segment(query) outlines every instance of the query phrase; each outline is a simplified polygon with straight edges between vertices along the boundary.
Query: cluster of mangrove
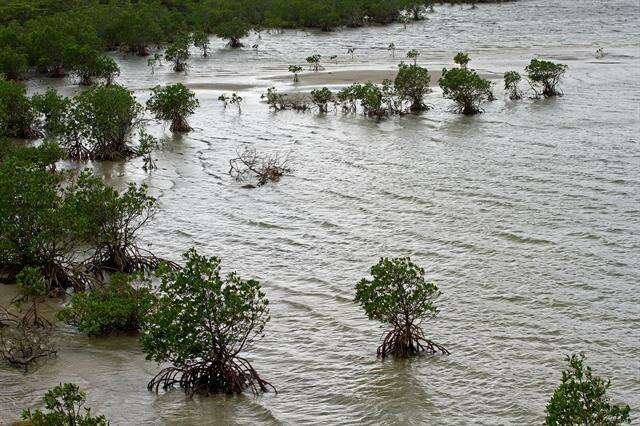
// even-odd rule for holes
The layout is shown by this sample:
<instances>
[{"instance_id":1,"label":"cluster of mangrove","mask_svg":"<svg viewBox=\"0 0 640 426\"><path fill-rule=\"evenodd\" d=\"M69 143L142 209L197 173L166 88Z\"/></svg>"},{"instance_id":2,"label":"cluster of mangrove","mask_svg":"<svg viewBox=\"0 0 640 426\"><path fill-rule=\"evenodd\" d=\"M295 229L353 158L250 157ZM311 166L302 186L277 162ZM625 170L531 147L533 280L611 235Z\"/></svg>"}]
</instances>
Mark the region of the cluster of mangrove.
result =
<instances>
[{"instance_id":1,"label":"cluster of mangrove","mask_svg":"<svg viewBox=\"0 0 640 426\"><path fill-rule=\"evenodd\" d=\"M45 0L0 0L0 72L12 79L22 79L29 70L60 78L70 72L78 73L82 77L112 76L116 71L115 63L102 52L118 50L147 56L152 48L177 41L185 34L194 34L194 42L205 50L209 33L228 40L231 47L241 47L240 39L253 30L259 34L263 29L278 28L319 28L326 31L342 26L357 27L369 24L384 24L409 19L421 19L426 11L433 8L433 3L463 3L456 0L350 0L337 2L330 0L186 0L179 1L133 0L98 2L87 0L71 0L60 2Z\"/></svg>"},{"instance_id":2,"label":"cluster of mangrove","mask_svg":"<svg viewBox=\"0 0 640 426\"><path fill-rule=\"evenodd\" d=\"M63 148L67 158L74 160L122 160L138 155L147 156L156 144L146 132L144 125L144 109L129 90L116 84L93 86L71 99L60 95L53 89L28 97L22 84L4 79L0 75L0 137L31 139L43 137L49 140L55 140ZM186 120L199 105L194 93L178 82L164 87L154 87L146 106L147 111L157 119L171 121L171 132L188 132L191 128ZM138 144L133 144L137 136Z\"/></svg>"},{"instance_id":3,"label":"cluster of mangrove","mask_svg":"<svg viewBox=\"0 0 640 426\"><path fill-rule=\"evenodd\" d=\"M355 112L360 105L365 116L374 117L378 119L408 112L414 113L428 110L429 106L424 102L424 98L431 90L430 85L431 77L427 69L417 64L420 52L412 48L407 54L407 58L415 60L413 64L400 63L398 72L394 80L385 79L380 86L372 82L353 84L335 93L326 87L312 90L310 95L300 94L280 94L274 86L261 96L272 110L287 110L305 111L315 107L320 112L328 112L330 103L346 112ZM484 103L495 99L490 81L481 77L475 70L467 68L470 61L468 54L459 51L454 58L454 62L460 67L442 70L442 75L438 82L444 97L454 101L453 111L468 115L480 113ZM567 69L566 65L533 58L525 70L534 98L560 96L562 92L559 85ZM505 89L512 100L521 99L524 93L520 87L522 76L516 71L510 71L504 74ZM299 81L302 67L297 65L290 65L289 70L293 75L294 83ZM313 55L306 59L311 64L314 71L318 71L321 55Z\"/></svg>"},{"instance_id":4,"label":"cluster of mangrove","mask_svg":"<svg viewBox=\"0 0 640 426\"><path fill-rule=\"evenodd\" d=\"M159 288L154 290L144 275L115 275L112 282L74 295L57 317L77 327L79 331L98 336L121 330L140 330L140 343L147 359L170 364L151 379L147 386L150 391L179 387L188 395L239 394L248 390L255 394L277 389L259 374L242 352L263 336L265 327L270 319L269 302L259 282L253 279L244 280L236 272L222 273L220 258L199 255L194 248L182 254L186 264L180 268L161 263L156 273L160 280ZM383 258L370 270L371 278L364 278L356 284L354 302L361 306L369 318L386 324L388 328L377 351L378 357L408 358L423 353L449 354L448 350L426 337L422 328L424 321L435 318L439 311L435 303L440 294L438 287L425 279L425 271L407 258ZM567 357L570 368L562 373L562 382L554 392L546 408L546 425L613 424L630 423L630 406L612 404L607 394L611 382L593 375L591 368L584 365L584 354ZM81 410L87 396L76 385L66 382L47 392L44 399L45 411L25 409L21 417L33 424L50 424L54 419L60 424L107 424L104 416L92 417L89 409Z\"/></svg>"}]
</instances>

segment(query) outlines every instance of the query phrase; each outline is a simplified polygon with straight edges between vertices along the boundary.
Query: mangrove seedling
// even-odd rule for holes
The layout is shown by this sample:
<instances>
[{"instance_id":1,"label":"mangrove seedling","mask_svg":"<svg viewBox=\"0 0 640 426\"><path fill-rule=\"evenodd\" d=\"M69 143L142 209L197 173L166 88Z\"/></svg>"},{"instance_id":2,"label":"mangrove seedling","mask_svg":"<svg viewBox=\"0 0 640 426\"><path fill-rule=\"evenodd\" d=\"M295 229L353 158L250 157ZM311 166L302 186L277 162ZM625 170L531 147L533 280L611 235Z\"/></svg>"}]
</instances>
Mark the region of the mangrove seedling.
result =
<instances>
[{"instance_id":1,"label":"mangrove seedling","mask_svg":"<svg viewBox=\"0 0 640 426\"><path fill-rule=\"evenodd\" d=\"M455 55L454 59L454 63L458 64L461 68L466 69L470 60L470 58L468 54L463 52L459 52Z\"/></svg>"},{"instance_id":2,"label":"mangrove seedling","mask_svg":"<svg viewBox=\"0 0 640 426\"><path fill-rule=\"evenodd\" d=\"M22 295L13 301L20 306L24 303L30 305L19 324L23 327L50 328L53 324L38 313L38 305L48 293L48 287L46 281L39 268L33 267L26 267L16 276L16 281L22 293Z\"/></svg>"},{"instance_id":3,"label":"mangrove seedling","mask_svg":"<svg viewBox=\"0 0 640 426\"><path fill-rule=\"evenodd\" d=\"M516 71L509 71L504 74L504 89L508 92L510 100L517 100L522 98L522 93L519 88L519 84L521 80L521 75Z\"/></svg>"},{"instance_id":4,"label":"mangrove seedling","mask_svg":"<svg viewBox=\"0 0 640 426\"><path fill-rule=\"evenodd\" d=\"M328 88L324 87L320 89L315 89L311 91L311 97L313 102L318 108L320 112L328 112L328 104L333 98L333 94Z\"/></svg>"},{"instance_id":5,"label":"mangrove seedling","mask_svg":"<svg viewBox=\"0 0 640 426\"><path fill-rule=\"evenodd\" d=\"M109 423L104 415L92 416L90 408L84 406L86 399L86 393L80 389L78 385L71 383L63 383L47 391L44 396L43 400L45 411L38 409L33 410L25 409L20 416L31 425L40 426L56 425L67 426L75 425L96 426L108 426Z\"/></svg>"},{"instance_id":6,"label":"mangrove seedling","mask_svg":"<svg viewBox=\"0 0 640 426\"><path fill-rule=\"evenodd\" d=\"M223 103L225 110L226 108L229 104L234 105L238 108L238 112L241 113L241 105L243 101L243 98L235 93L231 93L233 94L230 96L223 94L218 97L219 101L223 102Z\"/></svg>"},{"instance_id":7,"label":"mangrove seedling","mask_svg":"<svg viewBox=\"0 0 640 426\"><path fill-rule=\"evenodd\" d=\"M430 76L427 69L416 65L407 65L402 62L399 66L399 70L394 82L395 90L401 101L410 101L410 110L413 112L419 112L428 109L423 100L424 96L430 91Z\"/></svg>"},{"instance_id":8,"label":"mangrove seedling","mask_svg":"<svg viewBox=\"0 0 640 426\"><path fill-rule=\"evenodd\" d=\"M306 58L306 62L310 65L313 71L318 72L320 69L320 65L321 55L317 54L315 54Z\"/></svg>"},{"instance_id":9,"label":"mangrove seedling","mask_svg":"<svg viewBox=\"0 0 640 426\"><path fill-rule=\"evenodd\" d=\"M215 26L214 32L217 37L228 40L227 46L231 48L239 48L244 47L240 40L240 39L249 35L250 25L243 21L234 18L233 20L222 23L216 27Z\"/></svg>"},{"instance_id":10,"label":"mangrove seedling","mask_svg":"<svg viewBox=\"0 0 640 426\"><path fill-rule=\"evenodd\" d=\"M407 57L408 59L412 59L414 61L414 65L417 65L417 61L419 56L420 56L420 52L416 49L412 49L407 52Z\"/></svg>"},{"instance_id":11,"label":"mangrove seedling","mask_svg":"<svg viewBox=\"0 0 640 426\"><path fill-rule=\"evenodd\" d=\"M203 58L208 56L209 45L210 43L209 41L209 37L206 32L202 31L198 31L193 33L192 37L193 45L197 48L201 49Z\"/></svg>"},{"instance_id":12,"label":"mangrove seedling","mask_svg":"<svg viewBox=\"0 0 640 426\"><path fill-rule=\"evenodd\" d=\"M473 115L481 112L481 107L483 102L487 101L489 91L491 90L491 83L487 80L480 77L475 71L462 68L456 68L449 70L443 70L442 76L438 82L443 91L444 97L452 100L456 103L455 110L466 115Z\"/></svg>"},{"instance_id":13,"label":"mangrove seedling","mask_svg":"<svg viewBox=\"0 0 640 426\"><path fill-rule=\"evenodd\" d=\"M346 53L351 55L351 58L353 61L354 57L356 48L348 48Z\"/></svg>"},{"instance_id":14,"label":"mangrove seedling","mask_svg":"<svg viewBox=\"0 0 640 426\"><path fill-rule=\"evenodd\" d=\"M619 425L625 423L631 423L630 416L630 406L625 404L617 405L611 403L607 393L612 381L593 375L592 369L584 364L585 358L584 354L574 355L565 357L570 367L562 373L561 384L555 391L546 407L546 425L552 426L569 425Z\"/></svg>"},{"instance_id":15,"label":"mangrove seedling","mask_svg":"<svg viewBox=\"0 0 640 426\"><path fill-rule=\"evenodd\" d=\"M529 65L525 69L530 84L537 99L541 95L545 97L562 96L562 92L558 86L562 79L568 67L567 65L554 63L550 61L536 59L532 59Z\"/></svg>"},{"instance_id":16,"label":"mangrove seedling","mask_svg":"<svg viewBox=\"0 0 640 426\"><path fill-rule=\"evenodd\" d=\"M394 42L390 43L387 49L387 50L391 51L393 60L395 58L395 54L396 48L395 44L393 43Z\"/></svg>"},{"instance_id":17,"label":"mangrove seedling","mask_svg":"<svg viewBox=\"0 0 640 426\"><path fill-rule=\"evenodd\" d=\"M203 394L239 394L248 389L255 394L276 388L260 377L249 361L240 353L261 337L265 326L270 319L267 299L258 280L244 280L234 272L222 275L220 258L201 256L193 248L183 254L186 264L182 269L174 270L164 267L158 271L161 280L159 300L144 321L140 341L147 358L160 363L170 362L172 366L163 369L148 384L148 390L169 389L177 385L191 396L196 393Z\"/></svg>"},{"instance_id":18,"label":"mangrove seedling","mask_svg":"<svg viewBox=\"0 0 640 426\"><path fill-rule=\"evenodd\" d=\"M153 88L151 96L147 102L147 109L159 120L171 120L170 130L175 133L188 132L192 130L187 121L187 117L195 112L195 109L199 106L199 102L196 98L194 93L181 83L164 86L166 87L157 86Z\"/></svg>"},{"instance_id":19,"label":"mangrove seedling","mask_svg":"<svg viewBox=\"0 0 640 426\"><path fill-rule=\"evenodd\" d=\"M155 159L153 157L153 152L158 148L159 144L158 139L147 133L145 129L140 129L139 134L139 143L137 153L142 159L143 163L142 168L144 172L149 172L156 169L157 167Z\"/></svg>"},{"instance_id":20,"label":"mangrove seedling","mask_svg":"<svg viewBox=\"0 0 640 426\"><path fill-rule=\"evenodd\" d=\"M299 79L298 73L300 73L303 69L301 66L297 65L289 65L288 70L289 72L293 74L293 82L296 83L300 80Z\"/></svg>"},{"instance_id":21,"label":"mangrove seedling","mask_svg":"<svg viewBox=\"0 0 640 426\"><path fill-rule=\"evenodd\" d=\"M189 47L191 43L191 38L183 35L176 38L176 40L168 46L165 52L165 59L168 61L173 63L173 70L176 72L180 72L185 71L188 66L187 61L190 58Z\"/></svg>"},{"instance_id":22,"label":"mangrove seedling","mask_svg":"<svg viewBox=\"0 0 640 426\"><path fill-rule=\"evenodd\" d=\"M363 278L355 287L355 302L360 304L369 318L390 325L376 354L382 358L389 356L397 358L406 358L424 351L433 354L439 352L449 355L449 351L442 346L426 338L420 326L422 321L435 318L438 310L434 302L439 297L440 292L435 284L425 281L424 270L416 265L408 258L383 258L371 268L372 279Z\"/></svg>"},{"instance_id":23,"label":"mangrove seedling","mask_svg":"<svg viewBox=\"0 0 640 426\"><path fill-rule=\"evenodd\" d=\"M142 274L130 275L116 273L111 277L109 282L85 292L74 293L69 302L57 315L58 319L77 328L79 332L94 336L102 336L114 332L125 332L138 330L146 313L150 310L156 299L155 294L151 290L149 283Z\"/></svg>"}]
</instances>

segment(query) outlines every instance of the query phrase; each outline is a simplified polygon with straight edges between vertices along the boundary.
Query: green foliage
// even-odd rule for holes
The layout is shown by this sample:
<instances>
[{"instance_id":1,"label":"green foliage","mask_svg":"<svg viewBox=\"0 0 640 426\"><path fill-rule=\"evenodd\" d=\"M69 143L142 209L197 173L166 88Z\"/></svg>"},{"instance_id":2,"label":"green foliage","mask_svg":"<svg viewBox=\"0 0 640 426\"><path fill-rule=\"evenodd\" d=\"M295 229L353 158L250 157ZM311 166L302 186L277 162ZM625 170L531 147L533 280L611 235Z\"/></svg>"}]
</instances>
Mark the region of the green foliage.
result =
<instances>
[{"instance_id":1,"label":"green foliage","mask_svg":"<svg viewBox=\"0 0 640 426\"><path fill-rule=\"evenodd\" d=\"M407 52L407 58L409 59L413 59L414 61L414 65L417 65L417 60L420 55L420 53L419 51L415 49L412 49Z\"/></svg>"},{"instance_id":2,"label":"green foliage","mask_svg":"<svg viewBox=\"0 0 640 426\"><path fill-rule=\"evenodd\" d=\"M430 340L426 339L420 326L423 320L435 318L438 312L434 302L441 294L435 284L426 281L424 277L424 270L416 265L408 258L383 258L371 268L371 280L364 278L356 284L354 301L360 305L370 319L389 324L389 329L377 351L379 356L383 358L389 355L399 358L405 358L416 354L422 351L449 353L444 347Z\"/></svg>"},{"instance_id":3,"label":"green foliage","mask_svg":"<svg viewBox=\"0 0 640 426\"><path fill-rule=\"evenodd\" d=\"M0 75L4 74L7 79L12 80L20 80L26 72L28 68L28 56L8 46L0 49Z\"/></svg>"},{"instance_id":4,"label":"green foliage","mask_svg":"<svg viewBox=\"0 0 640 426\"><path fill-rule=\"evenodd\" d=\"M320 65L321 55L317 54L315 54L306 58L306 62L310 64L315 72L319 71L320 67Z\"/></svg>"},{"instance_id":5,"label":"green foliage","mask_svg":"<svg viewBox=\"0 0 640 426\"><path fill-rule=\"evenodd\" d=\"M244 45L240 42L241 38L248 36L250 28L250 25L239 19L234 19L230 21L221 23L215 27L214 32L217 37L229 40L228 46L232 48L239 48Z\"/></svg>"},{"instance_id":6,"label":"green foliage","mask_svg":"<svg viewBox=\"0 0 640 426\"><path fill-rule=\"evenodd\" d=\"M424 270L416 265L408 258L383 258L370 269L372 280L364 278L356 284L355 302L361 305L367 315L370 319L393 325L412 323L418 320L434 318L439 313L433 301L439 297L440 293L436 285L425 280L424 275Z\"/></svg>"},{"instance_id":7,"label":"green foliage","mask_svg":"<svg viewBox=\"0 0 640 426\"><path fill-rule=\"evenodd\" d=\"M190 58L189 47L192 41L190 37L183 35L181 35L166 48L165 55L165 59L168 61L173 62L174 66L173 67L174 71L179 72L185 71L188 65L186 61Z\"/></svg>"},{"instance_id":8,"label":"green foliage","mask_svg":"<svg viewBox=\"0 0 640 426\"><path fill-rule=\"evenodd\" d=\"M506 91L508 91L510 99L513 100L521 99L522 95L520 90L518 86L521 80L521 77L519 73L515 71L509 71L504 74L504 87Z\"/></svg>"},{"instance_id":9,"label":"green foliage","mask_svg":"<svg viewBox=\"0 0 640 426\"><path fill-rule=\"evenodd\" d=\"M157 169L156 163L153 157L153 152L158 148L159 144L158 139L147 133L145 129L140 129L139 134L139 143L138 150L137 154L142 157L143 163L142 169L146 172Z\"/></svg>"},{"instance_id":10,"label":"green foliage","mask_svg":"<svg viewBox=\"0 0 640 426\"><path fill-rule=\"evenodd\" d=\"M456 102L456 110L464 114L471 115L481 112L481 106L483 102L487 101L488 95L491 89L491 83L487 80L480 77L475 71L462 68L456 68L449 70L443 70L442 76L438 82L443 91L444 96Z\"/></svg>"},{"instance_id":11,"label":"green foliage","mask_svg":"<svg viewBox=\"0 0 640 426\"><path fill-rule=\"evenodd\" d=\"M294 74L293 81L295 83L299 81L298 73L300 73L303 69L301 66L297 65L289 65L288 70L289 72Z\"/></svg>"},{"instance_id":12,"label":"green foliage","mask_svg":"<svg viewBox=\"0 0 640 426\"><path fill-rule=\"evenodd\" d=\"M410 110L416 112L425 110L427 107L423 101L423 97L430 91L430 76L427 69L416 65L407 65L402 62L399 66L399 70L394 82L395 90L401 101L411 101Z\"/></svg>"},{"instance_id":13,"label":"green foliage","mask_svg":"<svg viewBox=\"0 0 640 426\"><path fill-rule=\"evenodd\" d=\"M11 81L5 80L0 74L0 138L5 137L10 137L31 139L39 137L40 135L35 128L36 115L30 100L26 95L26 88L21 84Z\"/></svg>"},{"instance_id":14,"label":"green foliage","mask_svg":"<svg viewBox=\"0 0 640 426\"><path fill-rule=\"evenodd\" d=\"M458 52L455 56L454 58L454 62L459 65L463 68L467 68L469 61L470 63L470 58L468 54L463 52Z\"/></svg>"},{"instance_id":15,"label":"green foliage","mask_svg":"<svg viewBox=\"0 0 640 426\"><path fill-rule=\"evenodd\" d=\"M181 270L174 271L164 267L158 271L161 281L159 300L146 320L141 337L141 343L147 358L159 362L169 361L176 366L184 366L195 359L235 355L260 337L269 317L268 301L257 280L243 280L233 271L224 276L221 273L221 260L216 257L207 257L198 255L194 248L183 254L186 264Z\"/></svg>"},{"instance_id":16,"label":"green foliage","mask_svg":"<svg viewBox=\"0 0 640 426\"><path fill-rule=\"evenodd\" d=\"M143 280L142 275L132 276L121 274L116 274L111 277L111 281L86 292L75 293L67 306L57 313L57 317L62 321L77 328L81 332L93 336L100 336L115 332L137 331L144 317L154 303L156 298L147 282ZM135 280L141 281L134 285Z\"/></svg>"},{"instance_id":17,"label":"green foliage","mask_svg":"<svg viewBox=\"0 0 640 426\"><path fill-rule=\"evenodd\" d=\"M67 116L71 103L69 99L58 94L55 90L50 88L43 94L37 94L33 96L31 100L33 108L39 115L43 117L43 127L46 135L55 137L64 134Z\"/></svg>"},{"instance_id":18,"label":"green foliage","mask_svg":"<svg viewBox=\"0 0 640 426\"><path fill-rule=\"evenodd\" d=\"M208 57L209 42L209 38L208 34L203 31L198 31L193 33L192 37L193 45L196 47L201 49L204 57Z\"/></svg>"},{"instance_id":19,"label":"green foliage","mask_svg":"<svg viewBox=\"0 0 640 426\"><path fill-rule=\"evenodd\" d=\"M232 95L228 96L225 94L220 95L218 98L219 101L223 102L225 108L226 108L228 104L235 105L238 109L239 112L241 112L241 105L243 101L243 98L235 93L232 93Z\"/></svg>"},{"instance_id":20,"label":"green foliage","mask_svg":"<svg viewBox=\"0 0 640 426\"><path fill-rule=\"evenodd\" d=\"M321 112L328 112L328 104L333 98L333 93L328 88L324 87L320 89L315 89L311 91L311 96L313 101L318 107Z\"/></svg>"},{"instance_id":21,"label":"green foliage","mask_svg":"<svg viewBox=\"0 0 640 426\"><path fill-rule=\"evenodd\" d=\"M158 261L152 256L148 257L141 255L137 245L139 231L157 212L157 200L148 194L148 188L144 185L129 184L126 191L120 192L104 183L102 179L85 170L79 177L68 200L71 209L83 222L80 227L83 240L90 242L96 251L88 262L94 269L124 272L132 272L146 268L155 269Z\"/></svg>"},{"instance_id":22,"label":"green foliage","mask_svg":"<svg viewBox=\"0 0 640 426\"><path fill-rule=\"evenodd\" d=\"M18 272L28 267L38 268L45 277L49 288L74 286L78 284L66 271L75 245L75 227L76 215L67 208L66 193L62 190L63 175L49 170L60 157L61 150L53 143L45 143L35 148L18 148L5 154L0 167L0 268L9 274Z\"/></svg>"},{"instance_id":23,"label":"green foliage","mask_svg":"<svg viewBox=\"0 0 640 426\"><path fill-rule=\"evenodd\" d=\"M562 92L558 87L568 67L567 65L554 63L550 61L536 59L532 59L530 63L525 69L532 87L536 93L536 97L540 97L540 93L545 97L561 96Z\"/></svg>"},{"instance_id":24,"label":"green foliage","mask_svg":"<svg viewBox=\"0 0 640 426\"><path fill-rule=\"evenodd\" d=\"M630 407L626 405L612 405L606 393L611 386L610 380L605 380L598 376L594 376L591 368L584 365L585 354L573 355L565 357L570 369L562 371L562 383L555 391L546 408L546 424L551 426L588 425L617 425L625 423L631 423L630 416Z\"/></svg>"},{"instance_id":25,"label":"green foliage","mask_svg":"<svg viewBox=\"0 0 640 426\"><path fill-rule=\"evenodd\" d=\"M88 89L73 99L63 139L64 145L70 158L75 159L89 158L99 160L123 160L136 153L131 147L130 142L132 133L139 123L142 116L142 109L131 92L123 87L115 84L108 86L96 86Z\"/></svg>"},{"instance_id":26,"label":"green foliage","mask_svg":"<svg viewBox=\"0 0 640 426\"><path fill-rule=\"evenodd\" d=\"M38 409L32 411L28 408L22 412L22 419L33 425L40 426L105 426L109 424L106 418L103 416L92 417L90 408L83 407L86 401L86 394L80 389L78 385L71 383L65 383L57 386L47 391L44 396L43 400L45 411Z\"/></svg>"},{"instance_id":27,"label":"green foliage","mask_svg":"<svg viewBox=\"0 0 640 426\"><path fill-rule=\"evenodd\" d=\"M147 109L154 114L155 118L161 120L171 120L171 126L170 130L173 132L187 132L191 130L186 118L194 113L196 108L199 106L199 102L196 98L194 93L180 83L163 87L157 86L152 89L152 93L150 98L147 102Z\"/></svg>"},{"instance_id":28,"label":"green foliage","mask_svg":"<svg viewBox=\"0 0 640 426\"><path fill-rule=\"evenodd\" d=\"M36 299L47 295L48 287L45 279L40 269L35 267L25 267L16 277L16 281L23 294L28 298L34 298Z\"/></svg>"},{"instance_id":29,"label":"green foliage","mask_svg":"<svg viewBox=\"0 0 640 426\"><path fill-rule=\"evenodd\" d=\"M257 280L242 280L234 271L225 276L221 274L220 258L199 256L194 248L183 254L186 264L182 269L176 271L163 267L159 271L161 282L159 300L145 320L140 340L147 358L160 363L169 361L173 366L163 371L149 383L150 390L161 385L167 388L177 384L189 392L218 393L239 393L248 387L265 391L268 384L259 377L248 361L238 355L241 351L261 337L265 326L269 319L268 301Z\"/></svg>"}]
</instances>

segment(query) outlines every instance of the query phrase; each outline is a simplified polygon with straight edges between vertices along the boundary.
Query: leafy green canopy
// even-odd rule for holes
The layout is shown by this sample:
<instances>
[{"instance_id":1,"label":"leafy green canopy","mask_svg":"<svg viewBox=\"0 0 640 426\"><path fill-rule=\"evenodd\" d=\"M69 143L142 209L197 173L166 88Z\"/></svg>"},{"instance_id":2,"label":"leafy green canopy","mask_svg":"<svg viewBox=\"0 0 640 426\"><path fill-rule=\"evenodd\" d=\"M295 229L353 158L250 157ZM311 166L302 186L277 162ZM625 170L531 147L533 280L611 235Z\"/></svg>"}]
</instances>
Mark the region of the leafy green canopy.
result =
<instances>
[{"instance_id":1,"label":"leafy green canopy","mask_svg":"<svg viewBox=\"0 0 640 426\"><path fill-rule=\"evenodd\" d=\"M98 160L120 160L128 158L136 152L130 147L130 141L133 131L138 125L142 116L142 108L130 91L123 87L116 85L104 86L100 85L90 88L73 99L63 139L64 145L70 157L76 159L81 159L85 157Z\"/></svg>"},{"instance_id":2,"label":"leafy green canopy","mask_svg":"<svg viewBox=\"0 0 640 426\"><path fill-rule=\"evenodd\" d=\"M605 380L598 376L594 376L591 368L584 365L585 354L573 355L565 357L570 367L562 373L562 383L555 391L546 408L546 424L550 426L579 425L596 425L611 426L626 423L631 423L630 416L630 407L626 405L612 405L606 393L611 386L610 380Z\"/></svg>"},{"instance_id":3,"label":"leafy green canopy","mask_svg":"<svg viewBox=\"0 0 640 426\"><path fill-rule=\"evenodd\" d=\"M5 80L0 74L0 138L5 137L25 138L29 139L38 137L39 135L35 128L36 114L33 108L30 100L26 95L26 86L12 81Z\"/></svg>"},{"instance_id":4,"label":"leafy green canopy","mask_svg":"<svg viewBox=\"0 0 640 426\"><path fill-rule=\"evenodd\" d=\"M333 98L333 94L330 89L324 87L319 89L315 89L311 91L311 96L313 101L318 107L321 112L327 112L328 108L328 104Z\"/></svg>"},{"instance_id":5,"label":"leafy green canopy","mask_svg":"<svg viewBox=\"0 0 640 426\"><path fill-rule=\"evenodd\" d=\"M38 409L32 411L28 408L22 412L22 419L33 425L40 426L49 426L53 425L68 426L105 426L109 424L105 416L92 416L90 408L83 407L86 401L86 393L80 389L78 385L71 383L65 383L57 386L47 391L44 396L43 400L46 411Z\"/></svg>"},{"instance_id":6,"label":"leafy green canopy","mask_svg":"<svg viewBox=\"0 0 640 426\"><path fill-rule=\"evenodd\" d=\"M141 275L129 276L122 274L115 274L108 283L86 292L74 293L68 305L56 314L58 319L77 328L80 332L95 336L99 336L119 331L129 331L138 330L146 314L156 299L150 288ZM139 282L134 285L134 281Z\"/></svg>"},{"instance_id":7,"label":"leafy green canopy","mask_svg":"<svg viewBox=\"0 0 640 426\"><path fill-rule=\"evenodd\" d=\"M188 131L191 129L186 120L188 116L193 114L199 103L194 93L180 83L163 87L159 86L154 87L150 98L147 102L147 107L149 111L153 113L156 119L163 120L171 120L171 130L175 132Z\"/></svg>"},{"instance_id":8,"label":"leafy green canopy","mask_svg":"<svg viewBox=\"0 0 640 426\"><path fill-rule=\"evenodd\" d=\"M439 311L433 302L441 295L436 285L425 280L424 269L417 266L408 258L382 258L370 271L372 279L364 278L354 286L356 291L355 302L360 304L369 318L398 327L412 324L421 319L434 318Z\"/></svg>"},{"instance_id":9,"label":"leafy green canopy","mask_svg":"<svg viewBox=\"0 0 640 426\"><path fill-rule=\"evenodd\" d=\"M528 78L538 97L541 91L543 96L548 97L557 96L562 94L558 87L568 67L567 65L554 63L550 61L536 59L532 59L529 65L525 68Z\"/></svg>"},{"instance_id":10,"label":"leafy green canopy","mask_svg":"<svg viewBox=\"0 0 640 426\"><path fill-rule=\"evenodd\" d=\"M52 173L49 169L62 155L56 144L46 143L36 148L24 148L6 153L0 165L0 269L17 273L25 267L39 267L52 286L68 287L69 283L59 269L69 264L76 241L76 216L68 208L65 193L62 189L63 173Z\"/></svg>"},{"instance_id":11,"label":"leafy green canopy","mask_svg":"<svg viewBox=\"0 0 640 426\"><path fill-rule=\"evenodd\" d=\"M125 272L132 272L145 268L156 269L158 261L154 256L141 254L138 245L139 232L157 211L157 200L149 195L147 186L130 183L126 191L119 192L111 186L106 185L102 179L93 175L89 172L83 172L79 177L72 193L68 198L69 207L83 220L81 228L83 240L90 242L95 251L88 263L97 270L107 270Z\"/></svg>"},{"instance_id":12,"label":"leafy green canopy","mask_svg":"<svg viewBox=\"0 0 640 426\"><path fill-rule=\"evenodd\" d=\"M469 115L481 112L481 105L487 100L491 87L491 83L487 80L480 77L475 71L462 68L456 68L449 70L443 70L442 76L439 81L444 97L448 98L456 102L456 111Z\"/></svg>"},{"instance_id":13,"label":"leafy green canopy","mask_svg":"<svg viewBox=\"0 0 640 426\"><path fill-rule=\"evenodd\" d=\"M183 367L199 359L210 360L227 360L234 357L247 346L260 337L269 317L268 301L257 280L242 280L234 271L222 277L220 261L217 257L207 257L198 255L194 248L183 254L186 264L181 270L175 271L164 268L159 271L161 282L159 300L145 322L140 340L147 358L160 362L168 361L178 367Z\"/></svg>"},{"instance_id":14,"label":"leafy green canopy","mask_svg":"<svg viewBox=\"0 0 640 426\"><path fill-rule=\"evenodd\" d=\"M43 119L43 127L46 136L55 137L64 134L66 127L67 114L71 105L71 101L67 98L60 95L53 89L49 88L45 93L32 95L31 101L34 111L38 113Z\"/></svg>"},{"instance_id":15,"label":"leafy green canopy","mask_svg":"<svg viewBox=\"0 0 640 426\"><path fill-rule=\"evenodd\" d=\"M399 66L399 70L394 82L394 87L397 94L402 101L406 100L411 102L410 110L415 112L427 109L423 101L423 97L430 91L430 80L431 78L427 69L413 64L409 65L402 63Z\"/></svg>"}]
</instances>

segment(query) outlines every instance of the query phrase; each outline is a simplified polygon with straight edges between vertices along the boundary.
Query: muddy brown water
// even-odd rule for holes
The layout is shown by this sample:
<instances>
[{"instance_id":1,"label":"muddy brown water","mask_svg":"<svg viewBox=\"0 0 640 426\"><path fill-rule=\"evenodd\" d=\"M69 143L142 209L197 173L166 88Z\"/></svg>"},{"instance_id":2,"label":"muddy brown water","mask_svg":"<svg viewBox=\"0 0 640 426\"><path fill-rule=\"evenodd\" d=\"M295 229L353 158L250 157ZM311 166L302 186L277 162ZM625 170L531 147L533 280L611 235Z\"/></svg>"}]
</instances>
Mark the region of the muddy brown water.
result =
<instances>
[{"instance_id":1,"label":"muddy brown water","mask_svg":"<svg viewBox=\"0 0 640 426\"><path fill-rule=\"evenodd\" d=\"M584 350L598 373L613 378L613 397L640 409L640 295L640 62L639 7L636 0L588 1L523 0L517 4L482 5L476 9L440 6L425 22L323 33L295 31L251 37L246 45L260 44L258 50L228 51L220 40L213 40L213 53L207 60L194 55L188 74L174 74L165 63L151 74L144 59L117 57L123 70L119 82L132 88L143 102L154 85L180 81L194 88L202 106L190 120L196 130L182 137L171 136L167 126L155 123L150 129L165 142L154 173L143 174L139 159L125 164L95 164L94 169L118 188L129 182L147 183L160 201L161 212L145 231L142 240L160 254L175 260L188 247L222 258L224 267L261 280L271 301L272 318L264 338L247 353L261 374L279 388L279 395L195 398L189 401L180 391L153 394L144 386L160 367L145 360L134 335L90 339L61 324L58 328L59 356L27 374L0 366L0 418L7 423L17 419L22 408L35 406L46 389L69 380L87 390L93 411L107 415L114 424L541 424L545 405L559 380L565 354ZM478 71L497 74L509 69L520 69L537 54L569 65L563 99L507 101L498 80L495 100L481 116L463 117L446 111L450 105L437 90L426 98L434 109L420 116L405 116L377 123L357 115L271 112L258 99L270 84L285 90L310 90L303 74L298 87L274 78L285 74L289 63L303 63L308 54L338 55L338 64L326 64L326 72L391 71L397 62L385 48L392 41L397 46L396 59L412 48L421 49L420 63L436 71L448 66L456 50L468 50ZM418 357L404 362L378 361L374 353L383 330L352 303L354 284L381 255L412 257L442 289L439 319L426 325L428 335L452 351L449 357ZM295 172L277 184L247 191L227 175L229 159L246 145L264 152L291 152ZM245 98L242 113L223 109L216 97L235 88ZM30 81L34 92L52 84L69 94L77 90L73 81ZM0 295L6 301L14 290L2 285ZM602 60L593 56L598 46L608 53ZM357 46L353 60L345 50Z\"/></svg>"}]
</instances>

